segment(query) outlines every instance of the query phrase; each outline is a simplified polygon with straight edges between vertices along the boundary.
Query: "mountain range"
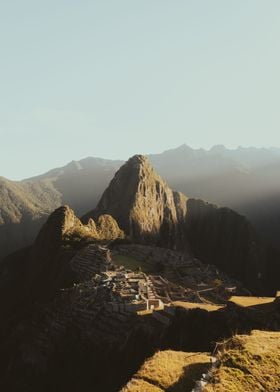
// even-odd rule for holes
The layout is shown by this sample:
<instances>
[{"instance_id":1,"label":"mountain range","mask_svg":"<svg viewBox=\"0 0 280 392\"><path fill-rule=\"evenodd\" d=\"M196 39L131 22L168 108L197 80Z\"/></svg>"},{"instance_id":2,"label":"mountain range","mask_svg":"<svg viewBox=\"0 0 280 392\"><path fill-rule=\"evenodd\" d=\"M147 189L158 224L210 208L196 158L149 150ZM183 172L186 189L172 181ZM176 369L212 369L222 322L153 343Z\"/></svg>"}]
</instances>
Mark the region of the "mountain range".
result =
<instances>
[{"instance_id":1,"label":"mountain range","mask_svg":"<svg viewBox=\"0 0 280 392\"><path fill-rule=\"evenodd\" d=\"M150 161L157 172L168 183L170 187L185 194L189 197L202 199L224 207L229 207L246 216L256 229L260 236L270 245L275 248L279 248L280 210L279 206L280 184L279 178L280 162L280 150L276 149L239 148L235 150L229 150L222 146L214 146L211 150L194 149L182 144L180 147L157 154L147 155ZM87 158L80 161L74 161L63 167L52 170L39 176L19 181L11 181L0 177L0 258L24 246L31 244L35 238L40 228L51 212L61 205L68 204L75 212L77 216L81 216L96 206L102 194L118 169L125 162L96 158Z\"/></svg>"}]
</instances>

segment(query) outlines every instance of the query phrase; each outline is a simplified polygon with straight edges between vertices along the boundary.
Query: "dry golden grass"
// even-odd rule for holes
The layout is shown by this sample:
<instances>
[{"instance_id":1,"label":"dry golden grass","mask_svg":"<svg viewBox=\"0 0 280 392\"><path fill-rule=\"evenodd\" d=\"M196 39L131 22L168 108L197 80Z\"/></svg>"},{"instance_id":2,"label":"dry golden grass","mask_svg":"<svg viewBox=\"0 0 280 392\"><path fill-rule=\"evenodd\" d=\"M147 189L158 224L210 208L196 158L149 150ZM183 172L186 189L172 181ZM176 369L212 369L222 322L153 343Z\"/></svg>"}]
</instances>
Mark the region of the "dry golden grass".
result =
<instances>
[{"instance_id":1,"label":"dry golden grass","mask_svg":"<svg viewBox=\"0 0 280 392\"><path fill-rule=\"evenodd\" d=\"M155 311L153 310L148 309L150 310L145 310L139 311L138 310L137 315L142 316L149 315L153 313Z\"/></svg>"},{"instance_id":2,"label":"dry golden grass","mask_svg":"<svg viewBox=\"0 0 280 392\"><path fill-rule=\"evenodd\" d=\"M270 303L271 303L276 299L273 297L260 297L240 296L232 296L229 301L230 301L240 306L246 307L260 305Z\"/></svg>"},{"instance_id":3,"label":"dry golden grass","mask_svg":"<svg viewBox=\"0 0 280 392\"><path fill-rule=\"evenodd\" d=\"M211 366L211 356L207 353L190 353L167 350L156 353L153 357L147 360L129 383L123 388L121 392L136 392L161 391L184 392L191 391L196 380L200 379L201 375ZM153 388L157 387L157 389L147 389L147 384Z\"/></svg>"},{"instance_id":4,"label":"dry golden grass","mask_svg":"<svg viewBox=\"0 0 280 392\"><path fill-rule=\"evenodd\" d=\"M251 335L236 335L229 343L225 345L225 349L219 354L219 358L221 365L214 371L212 380L203 391L207 392L238 392L242 391L251 392L259 391L266 392L275 392L280 391L280 332L275 332L253 331Z\"/></svg>"},{"instance_id":5,"label":"dry golden grass","mask_svg":"<svg viewBox=\"0 0 280 392\"><path fill-rule=\"evenodd\" d=\"M182 301L174 301L173 304L175 306L182 307L188 309L192 309L196 308L203 309L209 311L215 311L220 309L224 307L224 305L209 304L203 303L194 303Z\"/></svg>"}]
</instances>

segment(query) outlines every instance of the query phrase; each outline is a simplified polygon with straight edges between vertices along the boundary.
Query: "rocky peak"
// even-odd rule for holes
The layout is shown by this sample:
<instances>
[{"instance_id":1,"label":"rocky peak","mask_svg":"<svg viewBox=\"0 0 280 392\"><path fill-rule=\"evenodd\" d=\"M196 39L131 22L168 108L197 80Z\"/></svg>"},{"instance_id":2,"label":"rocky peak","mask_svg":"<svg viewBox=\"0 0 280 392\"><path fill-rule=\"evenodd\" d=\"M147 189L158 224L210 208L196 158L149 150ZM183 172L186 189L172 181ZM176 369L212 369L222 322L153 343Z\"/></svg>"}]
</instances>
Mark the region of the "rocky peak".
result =
<instances>
[{"instance_id":1,"label":"rocky peak","mask_svg":"<svg viewBox=\"0 0 280 392\"><path fill-rule=\"evenodd\" d=\"M90 218L98 219L102 214L110 214L118 223L121 229L134 240L138 242L149 242L170 244L174 242L178 221L183 215L177 212L185 209L186 201L186 197L173 192L155 171L146 157L141 155L136 155L129 159L119 170L104 193L97 207L83 218L86 221Z\"/></svg>"},{"instance_id":2,"label":"rocky peak","mask_svg":"<svg viewBox=\"0 0 280 392\"><path fill-rule=\"evenodd\" d=\"M130 166L132 169L132 167L136 169L140 169L149 168L151 167L149 161L147 157L143 155L135 155L130 158L129 159L126 164Z\"/></svg>"},{"instance_id":3,"label":"rocky peak","mask_svg":"<svg viewBox=\"0 0 280 392\"><path fill-rule=\"evenodd\" d=\"M74 211L67 206L62 206L57 209L51 214L46 222L43 226L35 242L35 247L48 246L52 248L60 245L63 238L66 233L73 231L78 228L82 227L82 224L79 219L75 216Z\"/></svg>"},{"instance_id":4,"label":"rocky peak","mask_svg":"<svg viewBox=\"0 0 280 392\"><path fill-rule=\"evenodd\" d=\"M98 235L98 237L102 240L106 240L110 241L119 238L124 238L124 232L119 228L118 224L114 218L110 215L106 214L105 215L101 215L98 219L98 221L96 227Z\"/></svg>"},{"instance_id":5,"label":"rocky peak","mask_svg":"<svg viewBox=\"0 0 280 392\"><path fill-rule=\"evenodd\" d=\"M111 215L105 214L100 216L99 217L96 223L95 222L92 218L90 218L86 227L87 227L90 232L90 235L98 240L102 240L101 241L105 240L109 241L114 240L118 238L124 238L124 232L119 228L118 224L114 218Z\"/></svg>"},{"instance_id":6,"label":"rocky peak","mask_svg":"<svg viewBox=\"0 0 280 392\"><path fill-rule=\"evenodd\" d=\"M96 241L103 240L113 240L117 238L123 238L124 234L113 217L107 214L100 215L96 222L92 219L90 219L87 225L83 225L79 219L75 215L74 211L67 206L62 206L56 210L51 214L41 230L35 242L34 248L41 251L42 249L50 251L59 247L64 240L71 239L71 237L79 237L81 238L86 237Z\"/></svg>"}]
</instances>

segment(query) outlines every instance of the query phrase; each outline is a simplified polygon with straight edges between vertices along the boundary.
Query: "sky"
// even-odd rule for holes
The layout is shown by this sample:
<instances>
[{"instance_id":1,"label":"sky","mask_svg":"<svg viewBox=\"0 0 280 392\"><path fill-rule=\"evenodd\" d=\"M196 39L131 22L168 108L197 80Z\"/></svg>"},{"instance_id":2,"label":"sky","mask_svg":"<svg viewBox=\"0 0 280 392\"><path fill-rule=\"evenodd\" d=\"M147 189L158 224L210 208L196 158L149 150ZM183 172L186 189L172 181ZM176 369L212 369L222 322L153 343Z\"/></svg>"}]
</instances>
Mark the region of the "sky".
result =
<instances>
[{"instance_id":1,"label":"sky","mask_svg":"<svg viewBox=\"0 0 280 392\"><path fill-rule=\"evenodd\" d=\"M25 178L88 156L125 159L136 153L157 153L185 143L195 148L223 144L230 148L239 146L280 147L280 45L280 0L43 0L0 0L0 175L12 179Z\"/></svg>"}]
</instances>

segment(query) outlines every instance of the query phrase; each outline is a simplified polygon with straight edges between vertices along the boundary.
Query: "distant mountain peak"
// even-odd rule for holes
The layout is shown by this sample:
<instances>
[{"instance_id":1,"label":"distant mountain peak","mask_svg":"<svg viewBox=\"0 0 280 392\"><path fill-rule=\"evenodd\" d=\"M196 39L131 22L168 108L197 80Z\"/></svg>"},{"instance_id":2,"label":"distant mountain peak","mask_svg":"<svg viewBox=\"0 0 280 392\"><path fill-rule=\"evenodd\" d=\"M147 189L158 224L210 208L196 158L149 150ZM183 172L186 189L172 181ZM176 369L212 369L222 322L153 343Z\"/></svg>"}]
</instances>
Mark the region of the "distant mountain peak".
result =
<instances>
[{"instance_id":1,"label":"distant mountain peak","mask_svg":"<svg viewBox=\"0 0 280 392\"><path fill-rule=\"evenodd\" d=\"M184 144L178 146L176 149L179 150L192 150L194 149L185 143L182 143Z\"/></svg>"},{"instance_id":2,"label":"distant mountain peak","mask_svg":"<svg viewBox=\"0 0 280 392\"><path fill-rule=\"evenodd\" d=\"M179 146L172 149L170 149L166 151L164 152L166 153L170 153L168 152L172 153L177 152L183 153L187 152L188 153L193 152L196 150L194 149L185 143L181 145L179 145Z\"/></svg>"},{"instance_id":3,"label":"distant mountain peak","mask_svg":"<svg viewBox=\"0 0 280 392\"><path fill-rule=\"evenodd\" d=\"M131 157L130 157L126 163L127 164L133 163L136 162L140 164L146 163L150 163L149 162L148 158L144 155L140 154L137 154L135 155Z\"/></svg>"},{"instance_id":4,"label":"distant mountain peak","mask_svg":"<svg viewBox=\"0 0 280 392\"><path fill-rule=\"evenodd\" d=\"M220 144L212 146L212 149L211 147L210 152L218 153L222 153L227 151L227 149L223 144Z\"/></svg>"}]
</instances>

